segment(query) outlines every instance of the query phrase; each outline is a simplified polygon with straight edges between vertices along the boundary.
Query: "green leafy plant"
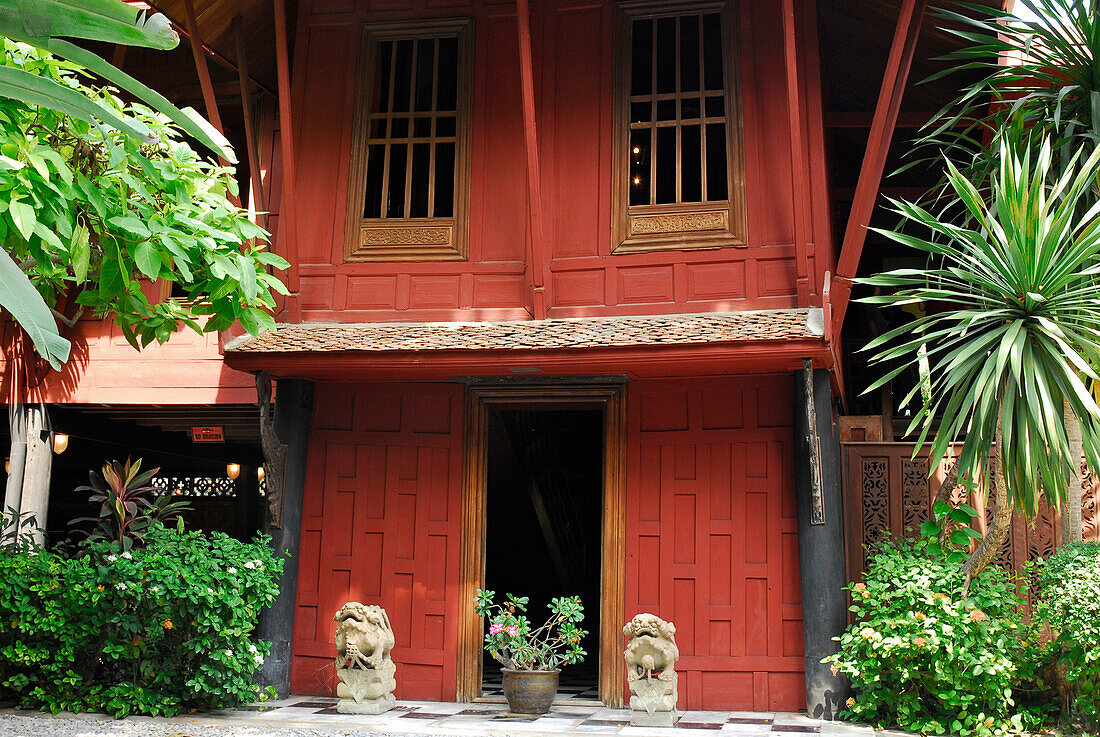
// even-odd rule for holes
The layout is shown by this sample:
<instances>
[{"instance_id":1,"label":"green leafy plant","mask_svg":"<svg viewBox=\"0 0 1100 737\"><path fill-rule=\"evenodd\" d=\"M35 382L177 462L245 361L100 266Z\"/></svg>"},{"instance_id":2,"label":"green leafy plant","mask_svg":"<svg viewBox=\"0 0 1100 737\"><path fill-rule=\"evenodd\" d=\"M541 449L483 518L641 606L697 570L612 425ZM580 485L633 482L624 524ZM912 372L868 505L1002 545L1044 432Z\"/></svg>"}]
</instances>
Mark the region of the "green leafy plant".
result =
<instances>
[{"instance_id":1,"label":"green leafy plant","mask_svg":"<svg viewBox=\"0 0 1100 737\"><path fill-rule=\"evenodd\" d=\"M928 539L887 540L871 557L861 581L848 586L856 621L839 637L840 651L824 660L849 678L853 692L844 717L925 734L998 735L1016 732L1036 721L1032 715L1015 709L1013 685L1029 674L1023 666L1025 647L1034 636L1022 623L1019 581L995 567L986 568L972 583L967 598L960 595L964 576L956 561L931 545Z\"/></svg>"},{"instance_id":2,"label":"green leafy plant","mask_svg":"<svg viewBox=\"0 0 1100 737\"><path fill-rule=\"evenodd\" d=\"M1100 724L1100 542L1082 542L1061 547L1039 570L1036 616L1049 625L1051 637L1044 663L1050 672L1048 680L1053 683L1063 700L1063 708L1069 718L1094 728Z\"/></svg>"},{"instance_id":3,"label":"green leafy plant","mask_svg":"<svg viewBox=\"0 0 1100 737\"><path fill-rule=\"evenodd\" d=\"M1005 135L999 140L1000 167L990 181L990 200L950 162L946 162L950 187L971 216L970 225L960 226L911 203L891 200L898 214L925 237L889 230L877 231L889 239L927 254L928 267L896 270L860 280L890 292L863 299L876 304L924 304L926 314L871 341L864 350L875 351L871 363L898 365L867 389L873 390L903 371L905 362L926 350L931 372L931 398L917 407L908 431L915 432L917 448L934 432L930 457L942 458L951 442L962 442L957 458L960 479L969 484L986 477L995 505L994 525L965 565L971 576L987 565L1007 534L1013 506L1031 516L1037 511L1041 491L1056 508L1063 502L1078 459L1071 451L1062 411L1063 404L1080 420L1085 454L1093 468L1100 460L1100 410L1083 379L1098 379L1093 366L1100 366L1100 308L1096 264L1100 249L1100 206L1082 201L1100 166L1100 148L1085 160L1075 155L1063 176L1053 173L1050 141L1036 145ZM914 388L905 401L911 402L920 388Z\"/></svg>"},{"instance_id":4,"label":"green leafy plant","mask_svg":"<svg viewBox=\"0 0 1100 737\"><path fill-rule=\"evenodd\" d=\"M143 547L122 551L106 540L88 542L73 555L41 551L33 555L0 548L0 669L0 697L14 699L24 708L58 711L102 711L121 717L129 714L172 715L184 710L232 707L255 700L259 694L251 679L268 651L268 643L253 640L260 611L275 599L281 566L264 537L245 544L220 533L183 532L154 523L148 529Z\"/></svg>"},{"instance_id":5,"label":"green leafy plant","mask_svg":"<svg viewBox=\"0 0 1100 737\"><path fill-rule=\"evenodd\" d=\"M1 39L0 68L14 68L57 83L140 123L155 135L149 142L48 107L0 97L0 235L6 256L0 259L0 304L32 321L21 323L37 341L38 352L58 369L63 358L60 344L42 345L57 328L56 318L70 324L86 311L113 319L135 348L166 341L184 325L200 332L224 330L237 321L251 333L274 328L272 291L286 294L286 287L267 270L287 268L286 261L264 249L265 232L228 199L238 191L232 169L203 159L188 145L175 122L141 104L125 104L111 89L90 87L82 68L25 44ZM177 285L177 296L150 300L143 290L143 281L167 281ZM25 282L28 278L51 314L33 308Z\"/></svg>"},{"instance_id":6,"label":"green leafy plant","mask_svg":"<svg viewBox=\"0 0 1100 737\"><path fill-rule=\"evenodd\" d=\"M136 544L144 543L146 535L154 524L172 519L191 507L187 502L173 500L168 494L151 499L152 486L148 485L149 480L159 472L159 467L140 473L141 459L132 462L129 458L125 463L113 460L104 464L101 475L93 471L89 473L90 485L78 487L76 491L91 491L90 502L101 504L98 517L73 519L70 524L93 522L94 526L88 534L88 540L113 542L120 550L128 550Z\"/></svg>"},{"instance_id":7,"label":"green leafy plant","mask_svg":"<svg viewBox=\"0 0 1100 737\"><path fill-rule=\"evenodd\" d=\"M507 668L521 670L553 670L563 664L581 663L586 655L580 641L589 633L578 626L583 620L583 606L578 596L553 598L547 606L552 611L546 622L537 628L533 628L525 613L529 598L507 594L504 603L494 604L495 591L478 589L474 602L476 614L489 619L489 628L485 638L485 647L491 656Z\"/></svg>"}]
</instances>

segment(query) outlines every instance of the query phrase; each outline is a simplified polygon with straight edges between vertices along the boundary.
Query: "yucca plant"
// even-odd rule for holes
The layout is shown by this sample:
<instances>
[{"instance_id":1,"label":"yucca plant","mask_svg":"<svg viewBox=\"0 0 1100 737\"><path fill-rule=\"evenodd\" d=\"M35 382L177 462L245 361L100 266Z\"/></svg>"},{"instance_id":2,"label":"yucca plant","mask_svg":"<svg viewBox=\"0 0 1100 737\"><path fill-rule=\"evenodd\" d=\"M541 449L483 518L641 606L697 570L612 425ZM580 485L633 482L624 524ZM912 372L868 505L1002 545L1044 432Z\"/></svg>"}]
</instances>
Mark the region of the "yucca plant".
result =
<instances>
[{"instance_id":1,"label":"yucca plant","mask_svg":"<svg viewBox=\"0 0 1100 737\"><path fill-rule=\"evenodd\" d=\"M882 305L924 304L926 314L873 340L864 350L875 351L871 363L897 366L867 389L873 390L903 371L905 363L926 349L931 373L931 399L919 403L909 427L919 445L932 436L932 458L942 458L951 442L963 443L958 456L959 479L973 484L985 478L996 503L993 525L964 566L970 577L989 563L1007 535L1013 505L1030 516L1037 511L1041 491L1056 508L1063 502L1075 464L1061 410L1064 403L1081 422L1085 455L1094 468L1100 460L1100 410L1085 381L1099 379L1093 367L1100 364L1100 204L1085 205L1085 198L1100 166L1100 148L1083 161L1079 151L1067 160L1066 174L1053 174L1052 143L1047 137L1037 144L1002 134L997 144L999 166L989 179L987 200L980 191L982 182L971 181L947 160L947 180L951 191L970 216L963 226L909 202L890 200L907 230L878 230L884 237L927 254L928 267L894 270L861 281L889 292L863 300ZM919 385L905 399L910 403L920 390Z\"/></svg>"}]
</instances>

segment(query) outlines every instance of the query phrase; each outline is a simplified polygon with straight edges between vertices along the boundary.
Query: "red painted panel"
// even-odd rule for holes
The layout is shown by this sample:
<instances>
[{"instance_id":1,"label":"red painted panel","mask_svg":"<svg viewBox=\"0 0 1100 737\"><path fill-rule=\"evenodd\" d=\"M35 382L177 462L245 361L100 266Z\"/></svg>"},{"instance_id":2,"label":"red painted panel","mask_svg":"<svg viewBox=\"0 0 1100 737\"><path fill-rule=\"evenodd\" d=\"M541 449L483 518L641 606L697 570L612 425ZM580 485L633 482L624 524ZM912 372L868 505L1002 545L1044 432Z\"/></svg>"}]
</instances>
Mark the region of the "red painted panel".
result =
<instances>
[{"instance_id":1,"label":"red painted panel","mask_svg":"<svg viewBox=\"0 0 1100 737\"><path fill-rule=\"evenodd\" d=\"M626 618L647 610L675 622L681 655L681 708L796 710L804 707L801 613L792 463L793 436L790 424L761 427L757 396L783 399L794 387L789 376L642 381L630 384L628 413Z\"/></svg>"},{"instance_id":2,"label":"red painted panel","mask_svg":"<svg viewBox=\"0 0 1100 737\"><path fill-rule=\"evenodd\" d=\"M458 574L457 550L459 537L462 454L462 388L452 385L406 385L319 385L314 419L303 510L303 532L291 684L295 693L330 694L333 688L334 613L347 599L381 604L389 613L398 643L392 654L398 668L398 698L448 700L455 698L456 633ZM325 407L356 407L354 428L326 430Z\"/></svg>"},{"instance_id":3,"label":"red painted panel","mask_svg":"<svg viewBox=\"0 0 1100 737\"><path fill-rule=\"evenodd\" d=\"M584 306L605 304L605 278L603 270L594 270L557 272L553 274L551 286L556 304L566 306Z\"/></svg>"}]
</instances>

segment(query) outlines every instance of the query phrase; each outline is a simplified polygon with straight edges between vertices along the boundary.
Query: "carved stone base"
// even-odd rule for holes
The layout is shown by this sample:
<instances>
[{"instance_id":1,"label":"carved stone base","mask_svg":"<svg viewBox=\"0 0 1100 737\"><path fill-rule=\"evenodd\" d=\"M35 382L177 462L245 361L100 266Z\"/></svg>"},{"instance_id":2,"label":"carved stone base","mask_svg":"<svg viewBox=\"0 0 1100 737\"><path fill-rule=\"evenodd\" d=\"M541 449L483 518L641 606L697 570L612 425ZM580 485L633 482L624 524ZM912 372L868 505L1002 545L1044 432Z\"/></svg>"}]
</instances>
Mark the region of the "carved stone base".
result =
<instances>
[{"instance_id":1,"label":"carved stone base","mask_svg":"<svg viewBox=\"0 0 1100 737\"><path fill-rule=\"evenodd\" d=\"M384 713L394 708L396 701L392 693L376 699L367 699L357 703L354 699L342 698L337 705L337 711L340 713L351 714L376 715Z\"/></svg>"},{"instance_id":2,"label":"carved stone base","mask_svg":"<svg viewBox=\"0 0 1100 737\"><path fill-rule=\"evenodd\" d=\"M632 726L673 727L677 720L676 706L677 698L677 674L671 671L666 678L648 677L629 681L629 687L631 692L630 705L632 712L631 722Z\"/></svg>"},{"instance_id":3,"label":"carved stone base","mask_svg":"<svg viewBox=\"0 0 1100 737\"><path fill-rule=\"evenodd\" d=\"M644 727L666 727L670 728L675 726L678 719L676 711L656 711L651 714L644 711L639 711L632 711L630 724L633 726Z\"/></svg>"},{"instance_id":4,"label":"carved stone base","mask_svg":"<svg viewBox=\"0 0 1100 737\"><path fill-rule=\"evenodd\" d=\"M380 714L393 708L395 704L395 699L392 693L396 686L395 677L396 666L391 659L385 659L379 669L365 668L338 668L337 694L341 699L337 706L337 710L342 713L371 714Z\"/></svg>"}]
</instances>

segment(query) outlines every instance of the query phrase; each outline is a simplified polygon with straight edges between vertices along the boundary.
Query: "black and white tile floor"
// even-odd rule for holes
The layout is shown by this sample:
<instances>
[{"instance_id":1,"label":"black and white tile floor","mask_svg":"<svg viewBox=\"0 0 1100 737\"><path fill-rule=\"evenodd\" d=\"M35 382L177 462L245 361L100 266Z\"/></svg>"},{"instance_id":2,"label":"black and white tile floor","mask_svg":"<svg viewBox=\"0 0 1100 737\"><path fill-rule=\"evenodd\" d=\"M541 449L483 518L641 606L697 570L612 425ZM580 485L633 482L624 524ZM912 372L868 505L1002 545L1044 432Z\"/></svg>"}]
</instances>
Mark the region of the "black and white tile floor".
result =
<instances>
[{"instance_id":1,"label":"black and white tile floor","mask_svg":"<svg viewBox=\"0 0 1100 737\"><path fill-rule=\"evenodd\" d=\"M488 693L485 699L472 703L401 701L392 711L376 716L349 715L336 712L336 698L294 697L286 700L214 713L205 717L213 720L228 719L238 724L249 722L271 726L292 724L320 729L327 727L395 734L440 735L522 735L529 737L540 735L584 734L629 737L667 737L672 734L708 732L756 737L794 737L816 735L838 737L884 735L866 726L816 720L801 714L711 711L681 711L678 726L671 729L631 727L629 710L607 708L589 699L562 693L549 714L541 716L510 715L502 698L496 703L495 693Z\"/></svg>"}]
</instances>

